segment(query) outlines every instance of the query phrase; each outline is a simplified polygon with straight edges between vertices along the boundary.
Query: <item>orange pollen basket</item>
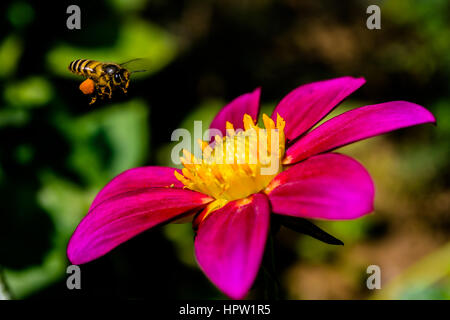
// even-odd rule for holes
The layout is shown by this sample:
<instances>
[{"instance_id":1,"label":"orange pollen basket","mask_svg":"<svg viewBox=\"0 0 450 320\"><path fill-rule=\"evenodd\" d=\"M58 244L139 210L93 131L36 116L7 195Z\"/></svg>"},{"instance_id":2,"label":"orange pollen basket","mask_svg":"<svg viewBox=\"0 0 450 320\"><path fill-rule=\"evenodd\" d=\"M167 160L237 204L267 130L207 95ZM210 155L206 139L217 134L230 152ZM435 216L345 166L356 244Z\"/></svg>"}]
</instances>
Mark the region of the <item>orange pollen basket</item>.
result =
<instances>
[{"instance_id":1,"label":"orange pollen basket","mask_svg":"<svg viewBox=\"0 0 450 320\"><path fill-rule=\"evenodd\" d=\"M93 93L95 88L94 81L91 79L87 79L81 83L79 87L82 92L86 95L88 94L92 94Z\"/></svg>"}]
</instances>

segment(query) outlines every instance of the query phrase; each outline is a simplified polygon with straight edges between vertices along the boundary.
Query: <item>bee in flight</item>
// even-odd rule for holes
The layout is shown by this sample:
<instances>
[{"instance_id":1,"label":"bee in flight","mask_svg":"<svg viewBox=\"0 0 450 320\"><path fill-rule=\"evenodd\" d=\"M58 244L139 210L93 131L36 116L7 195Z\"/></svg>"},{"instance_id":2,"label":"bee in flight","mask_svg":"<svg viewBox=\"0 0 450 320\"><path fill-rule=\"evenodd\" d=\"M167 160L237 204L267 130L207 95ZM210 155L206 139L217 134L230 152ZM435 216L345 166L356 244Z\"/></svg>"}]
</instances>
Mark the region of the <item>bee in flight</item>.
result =
<instances>
[{"instance_id":1,"label":"bee in flight","mask_svg":"<svg viewBox=\"0 0 450 320\"><path fill-rule=\"evenodd\" d=\"M112 97L112 92L119 89L126 93L129 85L131 73L147 71L145 70L138 70L130 71L132 64L141 66L148 61L145 59L134 59L121 64L103 62L87 59L79 59L71 62L68 67L71 72L78 75L84 76L87 79L81 83L79 88L85 95L92 95L90 105L96 102L97 97L104 98L105 96Z\"/></svg>"}]
</instances>

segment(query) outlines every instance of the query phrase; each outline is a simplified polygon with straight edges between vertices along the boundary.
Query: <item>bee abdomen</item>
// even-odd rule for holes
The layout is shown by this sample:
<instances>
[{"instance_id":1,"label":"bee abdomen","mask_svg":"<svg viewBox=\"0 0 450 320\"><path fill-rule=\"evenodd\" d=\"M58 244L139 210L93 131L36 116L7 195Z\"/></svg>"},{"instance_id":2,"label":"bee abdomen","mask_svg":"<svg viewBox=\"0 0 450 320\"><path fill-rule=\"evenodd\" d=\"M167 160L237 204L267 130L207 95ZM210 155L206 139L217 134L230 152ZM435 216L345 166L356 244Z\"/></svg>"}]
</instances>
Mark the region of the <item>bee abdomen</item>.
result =
<instances>
[{"instance_id":1,"label":"bee abdomen","mask_svg":"<svg viewBox=\"0 0 450 320\"><path fill-rule=\"evenodd\" d=\"M94 60L86 59L77 59L79 60L75 60L70 63L68 69L72 72L79 75L85 76L89 76L91 74L90 73L94 72L96 66L100 64L100 62Z\"/></svg>"}]
</instances>

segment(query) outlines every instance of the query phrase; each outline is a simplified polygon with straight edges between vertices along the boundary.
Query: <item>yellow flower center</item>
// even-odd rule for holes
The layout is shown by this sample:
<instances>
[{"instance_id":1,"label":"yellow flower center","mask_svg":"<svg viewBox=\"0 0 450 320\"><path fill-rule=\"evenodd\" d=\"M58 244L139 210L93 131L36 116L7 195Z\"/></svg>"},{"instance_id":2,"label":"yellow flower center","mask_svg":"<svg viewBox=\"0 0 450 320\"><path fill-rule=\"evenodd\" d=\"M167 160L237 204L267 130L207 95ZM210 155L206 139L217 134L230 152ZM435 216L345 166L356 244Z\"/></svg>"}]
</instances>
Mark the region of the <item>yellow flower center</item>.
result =
<instances>
[{"instance_id":1,"label":"yellow flower center","mask_svg":"<svg viewBox=\"0 0 450 320\"><path fill-rule=\"evenodd\" d=\"M210 145L204 141L199 141L202 151L202 159L195 158L190 152L183 150L184 156L180 158L183 165L182 174L175 172L176 178L184 184L186 188L206 194L216 199L209 207L210 211L220 208L229 201L245 198L264 189L277 174L283 170L281 160L285 151L285 137L284 132L285 122L278 114L276 124L268 115L263 114L264 129L257 126L249 115L245 114L243 118L244 130L235 130L230 122L226 124L227 133L225 137L216 136L214 142Z\"/></svg>"}]
</instances>

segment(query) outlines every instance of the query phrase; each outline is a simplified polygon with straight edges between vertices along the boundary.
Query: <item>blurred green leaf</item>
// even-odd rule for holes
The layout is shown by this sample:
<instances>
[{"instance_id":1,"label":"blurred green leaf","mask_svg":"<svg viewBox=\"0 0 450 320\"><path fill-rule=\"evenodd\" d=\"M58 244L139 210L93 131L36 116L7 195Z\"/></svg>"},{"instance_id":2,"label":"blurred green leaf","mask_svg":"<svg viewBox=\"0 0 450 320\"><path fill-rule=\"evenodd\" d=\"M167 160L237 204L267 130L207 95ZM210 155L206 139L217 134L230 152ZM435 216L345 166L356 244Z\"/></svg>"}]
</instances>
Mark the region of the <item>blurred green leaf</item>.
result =
<instances>
[{"instance_id":1,"label":"blurred green leaf","mask_svg":"<svg viewBox=\"0 0 450 320\"><path fill-rule=\"evenodd\" d=\"M7 17L10 22L14 27L21 28L26 26L31 23L34 19L34 10L32 6L28 3L23 1L14 1L7 10Z\"/></svg>"},{"instance_id":2,"label":"blurred green leaf","mask_svg":"<svg viewBox=\"0 0 450 320\"><path fill-rule=\"evenodd\" d=\"M23 164L27 164L31 162L33 157L34 150L32 146L24 144L17 146L16 151L16 156L17 162L23 165Z\"/></svg>"},{"instance_id":3,"label":"blurred green leaf","mask_svg":"<svg viewBox=\"0 0 450 320\"><path fill-rule=\"evenodd\" d=\"M147 122L148 114L148 107L143 101L135 99L125 103L114 104L106 109L97 110L76 119L68 118L59 119L58 125L73 143L73 152L69 160L72 167L91 185L102 186L114 176L126 170L143 164L146 159L149 146L149 131Z\"/></svg>"},{"instance_id":4,"label":"blurred green leaf","mask_svg":"<svg viewBox=\"0 0 450 320\"><path fill-rule=\"evenodd\" d=\"M53 173L49 172L43 174L41 178L42 182L42 187L38 194L38 200L40 204L50 215L56 227L55 234L53 241L54 245L52 251L48 253L41 265L18 271L16 270L5 270L5 275L8 280L8 284L15 298L19 299L24 298L64 277L67 260L65 253L68 240L79 222L86 213L92 200L95 196L97 189L82 189L71 182L57 177Z\"/></svg>"},{"instance_id":5,"label":"blurred green leaf","mask_svg":"<svg viewBox=\"0 0 450 320\"><path fill-rule=\"evenodd\" d=\"M42 186L37 195L39 203L50 215L54 223L56 230L56 235L55 242L63 247L81 219L87 212L90 205L98 189L94 188L82 188L69 181L56 176L52 172L48 172L41 175Z\"/></svg>"},{"instance_id":6,"label":"blurred green leaf","mask_svg":"<svg viewBox=\"0 0 450 320\"><path fill-rule=\"evenodd\" d=\"M446 99L441 99L435 104L433 109L434 111L435 116L437 120L437 125L435 129L440 138L447 138L447 140L450 136L450 100Z\"/></svg>"},{"instance_id":7,"label":"blurred green leaf","mask_svg":"<svg viewBox=\"0 0 450 320\"><path fill-rule=\"evenodd\" d=\"M23 51L23 45L22 41L17 35L11 34L4 39L0 44L0 61L2 65L0 69L0 78L7 78L11 76L15 71L18 65L19 60L21 55Z\"/></svg>"},{"instance_id":8,"label":"blurred green leaf","mask_svg":"<svg viewBox=\"0 0 450 320\"><path fill-rule=\"evenodd\" d=\"M117 12L124 12L137 11L141 10L145 7L148 2L148 0L109 0L109 3L115 8Z\"/></svg>"},{"instance_id":9,"label":"blurred green leaf","mask_svg":"<svg viewBox=\"0 0 450 320\"><path fill-rule=\"evenodd\" d=\"M423 258L410 267L404 272L373 295L372 299L448 299L450 291L450 242L436 250L427 256Z\"/></svg>"},{"instance_id":10,"label":"blurred green leaf","mask_svg":"<svg viewBox=\"0 0 450 320\"><path fill-rule=\"evenodd\" d=\"M447 281L447 283L441 283L443 284L438 283L427 287L426 286L418 285L407 288L402 292L399 295L398 299L405 300L450 300L450 285Z\"/></svg>"},{"instance_id":11,"label":"blurred green leaf","mask_svg":"<svg viewBox=\"0 0 450 320\"><path fill-rule=\"evenodd\" d=\"M4 96L5 99L8 103L10 105L17 108L30 108L39 107L44 105L48 103L51 99L53 95L53 88L49 82L45 78L37 76L33 76L19 82L14 82L9 84L5 87Z\"/></svg>"},{"instance_id":12,"label":"blurred green leaf","mask_svg":"<svg viewBox=\"0 0 450 320\"><path fill-rule=\"evenodd\" d=\"M26 111L22 110L9 109L7 110L0 110L0 127L9 126L22 126L26 124L29 119L29 115Z\"/></svg>"},{"instance_id":13,"label":"blurred green leaf","mask_svg":"<svg viewBox=\"0 0 450 320\"><path fill-rule=\"evenodd\" d=\"M49 252L42 265L26 269L21 271L11 270L5 270L5 276L14 298L22 299L39 290L48 286L52 283L64 277L65 275L66 262L65 251L57 248Z\"/></svg>"},{"instance_id":14,"label":"blurred green leaf","mask_svg":"<svg viewBox=\"0 0 450 320\"><path fill-rule=\"evenodd\" d=\"M168 239L170 239L175 245L177 253L178 258L185 264L192 267L197 267L194 252L194 235L191 223L174 223L164 226L164 232Z\"/></svg>"},{"instance_id":15,"label":"blurred green leaf","mask_svg":"<svg viewBox=\"0 0 450 320\"><path fill-rule=\"evenodd\" d=\"M444 0L424 1L399 0L397 1L387 1L383 3L382 8L383 15L387 18L389 22L409 29L409 35L403 43L393 42L388 44L380 53L384 57L382 63L389 66L385 69L397 70L418 75L421 79L428 80L430 75L436 71L444 68L450 71L450 58L447 53L450 49L450 26L448 22L448 1Z\"/></svg>"},{"instance_id":16,"label":"blurred green leaf","mask_svg":"<svg viewBox=\"0 0 450 320\"><path fill-rule=\"evenodd\" d=\"M358 241L365 237L372 221L372 217L369 215L356 219L352 220L338 221L334 221L318 222L318 225L326 227L327 231L333 234L339 235L339 238L343 240L346 244L350 244Z\"/></svg>"}]
</instances>

